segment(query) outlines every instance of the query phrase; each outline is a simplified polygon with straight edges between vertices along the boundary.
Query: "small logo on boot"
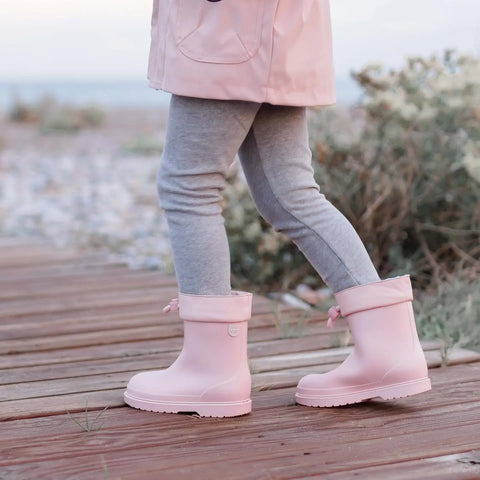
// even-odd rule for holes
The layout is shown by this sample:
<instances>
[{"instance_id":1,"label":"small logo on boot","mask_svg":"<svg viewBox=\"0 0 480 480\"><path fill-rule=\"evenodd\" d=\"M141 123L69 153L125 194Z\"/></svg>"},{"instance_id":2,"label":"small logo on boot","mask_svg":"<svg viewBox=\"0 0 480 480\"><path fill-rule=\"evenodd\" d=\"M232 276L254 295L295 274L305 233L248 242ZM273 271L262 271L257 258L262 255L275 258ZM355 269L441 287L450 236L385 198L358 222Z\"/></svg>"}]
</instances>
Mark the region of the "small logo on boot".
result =
<instances>
[{"instance_id":1,"label":"small logo on boot","mask_svg":"<svg viewBox=\"0 0 480 480\"><path fill-rule=\"evenodd\" d=\"M228 334L232 337L237 337L240 331L240 327L238 325L234 325L230 324L228 327Z\"/></svg>"}]
</instances>

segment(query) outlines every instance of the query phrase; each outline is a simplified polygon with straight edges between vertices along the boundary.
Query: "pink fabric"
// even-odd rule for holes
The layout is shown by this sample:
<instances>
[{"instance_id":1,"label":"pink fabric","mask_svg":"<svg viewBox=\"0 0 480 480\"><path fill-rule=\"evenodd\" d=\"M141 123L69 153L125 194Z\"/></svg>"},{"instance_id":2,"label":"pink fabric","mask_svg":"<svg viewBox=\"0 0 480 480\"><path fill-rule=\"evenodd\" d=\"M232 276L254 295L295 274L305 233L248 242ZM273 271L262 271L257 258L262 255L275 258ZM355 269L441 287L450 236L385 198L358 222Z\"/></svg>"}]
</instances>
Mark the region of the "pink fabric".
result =
<instances>
[{"instance_id":1,"label":"pink fabric","mask_svg":"<svg viewBox=\"0 0 480 480\"><path fill-rule=\"evenodd\" d=\"M336 103L329 0L298 0L294 1L266 0L223 0L216 2L201 0L153 0L151 42L148 69L148 78L151 87L177 94L204 98L235 99L277 104L311 106L331 105Z\"/></svg>"},{"instance_id":2,"label":"pink fabric","mask_svg":"<svg viewBox=\"0 0 480 480\"><path fill-rule=\"evenodd\" d=\"M253 293L233 290L230 296L224 295L200 295L179 293L179 300L178 304L180 316L183 320L205 322L221 322L225 323L246 321L251 317L251 310ZM234 301L235 308L231 308Z\"/></svg>"},{"instance_id":3,"label":"pink fabric","mask_svg":"<svg viewBox=\"0 0 480 480\"><path fill-rule=\"evenodd\" d=\"M411 285L410 276L405 275L367 284L355 286L336 293L335 296L341 311L342 316L347 316L353 313L385 306L392 305L413 300L413 294Z\"/></svg>"}]
</instances>

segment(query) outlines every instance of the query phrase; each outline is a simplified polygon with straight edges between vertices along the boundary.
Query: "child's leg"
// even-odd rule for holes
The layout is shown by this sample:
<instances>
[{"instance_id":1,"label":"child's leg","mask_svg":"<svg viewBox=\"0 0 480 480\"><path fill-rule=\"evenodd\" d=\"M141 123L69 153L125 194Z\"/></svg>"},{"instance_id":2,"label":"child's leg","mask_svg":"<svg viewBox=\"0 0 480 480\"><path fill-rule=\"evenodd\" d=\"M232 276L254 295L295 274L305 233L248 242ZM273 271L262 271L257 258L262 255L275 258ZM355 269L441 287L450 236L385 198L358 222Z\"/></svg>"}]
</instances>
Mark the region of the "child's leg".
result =
<instances>
[{"instance_id":1,"label":"child's leg","mask_svg":"<svg viewBox=\"0 0 480 480\"><path fill-rule=\"evenodd\" d=\"M356 285L377 281L379 277L373 264L361 240L353 227L346 217L327 200L314 179L309 146L305 107L278 106L263 104L256 117L247 137L241 147L239 153L243 169L256 205L262 215L276 230L285 233L299 248L331 289L335 292Z\"/></svg>"},{"instance_id":2,"label":"child's leg","mask_svg":"<svg viewBox=\"0 0 480 480\"><path fill-rule=\"evenodd\" d=\"M170 106L164 150L157 176L157 187L161 206L165 211L169 230L176 276L180 292L201 295L229 295L231 291L230 276L230 253L220 203L222 199L221 191L225 186L228 170L261 105L253 102L203 99L173 95Z\"/></svg>"}]
</instances>

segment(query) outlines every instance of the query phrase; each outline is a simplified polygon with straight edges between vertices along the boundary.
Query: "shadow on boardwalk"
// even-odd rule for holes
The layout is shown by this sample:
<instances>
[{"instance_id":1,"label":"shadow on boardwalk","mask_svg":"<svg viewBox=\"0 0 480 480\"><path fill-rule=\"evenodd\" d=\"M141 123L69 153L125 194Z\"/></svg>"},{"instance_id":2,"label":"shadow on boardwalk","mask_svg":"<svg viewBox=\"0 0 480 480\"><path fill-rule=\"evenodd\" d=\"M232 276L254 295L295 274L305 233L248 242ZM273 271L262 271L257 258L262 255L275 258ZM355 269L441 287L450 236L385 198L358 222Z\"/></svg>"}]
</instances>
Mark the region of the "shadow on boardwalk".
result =
<instances>
[{"instance_id":1,"label":"shadow on boardwalk","mask_svg":"<svg viewBox=\"0 0 480 480\"><path fill-rule=\"evenodd\" d=\"M480 354L459 349L452 355L452 366L440 369L440 354L435 342L423 342L434 389L424 394L390 402L378 401L331 409L317 409L294 405L295 384L306 373L327 371L339 364L348 354L352 346L332 347L347 338L345 324L339 321L333 332L325 329L325 317L320 313L312 317L300 338L282 338L282 331L275 326L272 300L254 293L253 314L249 329L249 354L254 380L253 413L232 419L209 419L190 415L158 414L134 410L123 404L122 394L129 377L141 370L166 367L172 363L182 346L182 326L177 313L161 316L161 308L178 293L176 279L154 271L132 270L124 265L106 261L102 255L74 250L61 250L34 240L24 241L2 238L0 244L0 479L253 479L294 479L307 478L336 479L480 479ZM280 308L295 324L303 313L285 305Z\"/></svg>"}]
</instances>

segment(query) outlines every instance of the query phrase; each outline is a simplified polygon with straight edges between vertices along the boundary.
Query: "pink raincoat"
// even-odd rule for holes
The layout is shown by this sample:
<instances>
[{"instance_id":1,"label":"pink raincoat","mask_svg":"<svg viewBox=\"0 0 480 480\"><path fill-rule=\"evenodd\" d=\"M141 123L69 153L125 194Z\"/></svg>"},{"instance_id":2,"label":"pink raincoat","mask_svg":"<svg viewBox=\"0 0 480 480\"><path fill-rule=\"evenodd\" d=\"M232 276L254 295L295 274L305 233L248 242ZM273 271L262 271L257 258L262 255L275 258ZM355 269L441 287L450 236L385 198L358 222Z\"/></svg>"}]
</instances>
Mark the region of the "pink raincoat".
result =
<instances>
[{"instance_id":1,"label":"pink raincoat","mask_svg":"<svg viewBox=\"0 0 480 480\"><path fill-rule=\"evenodd\" d=\"M336 103L329 0L154 0L151 24L151 41L148 68L149 85L154 88L181 95L205 98L245 100L275 104L306 106L332 105Z\"/></svg>"}]
</instances>

